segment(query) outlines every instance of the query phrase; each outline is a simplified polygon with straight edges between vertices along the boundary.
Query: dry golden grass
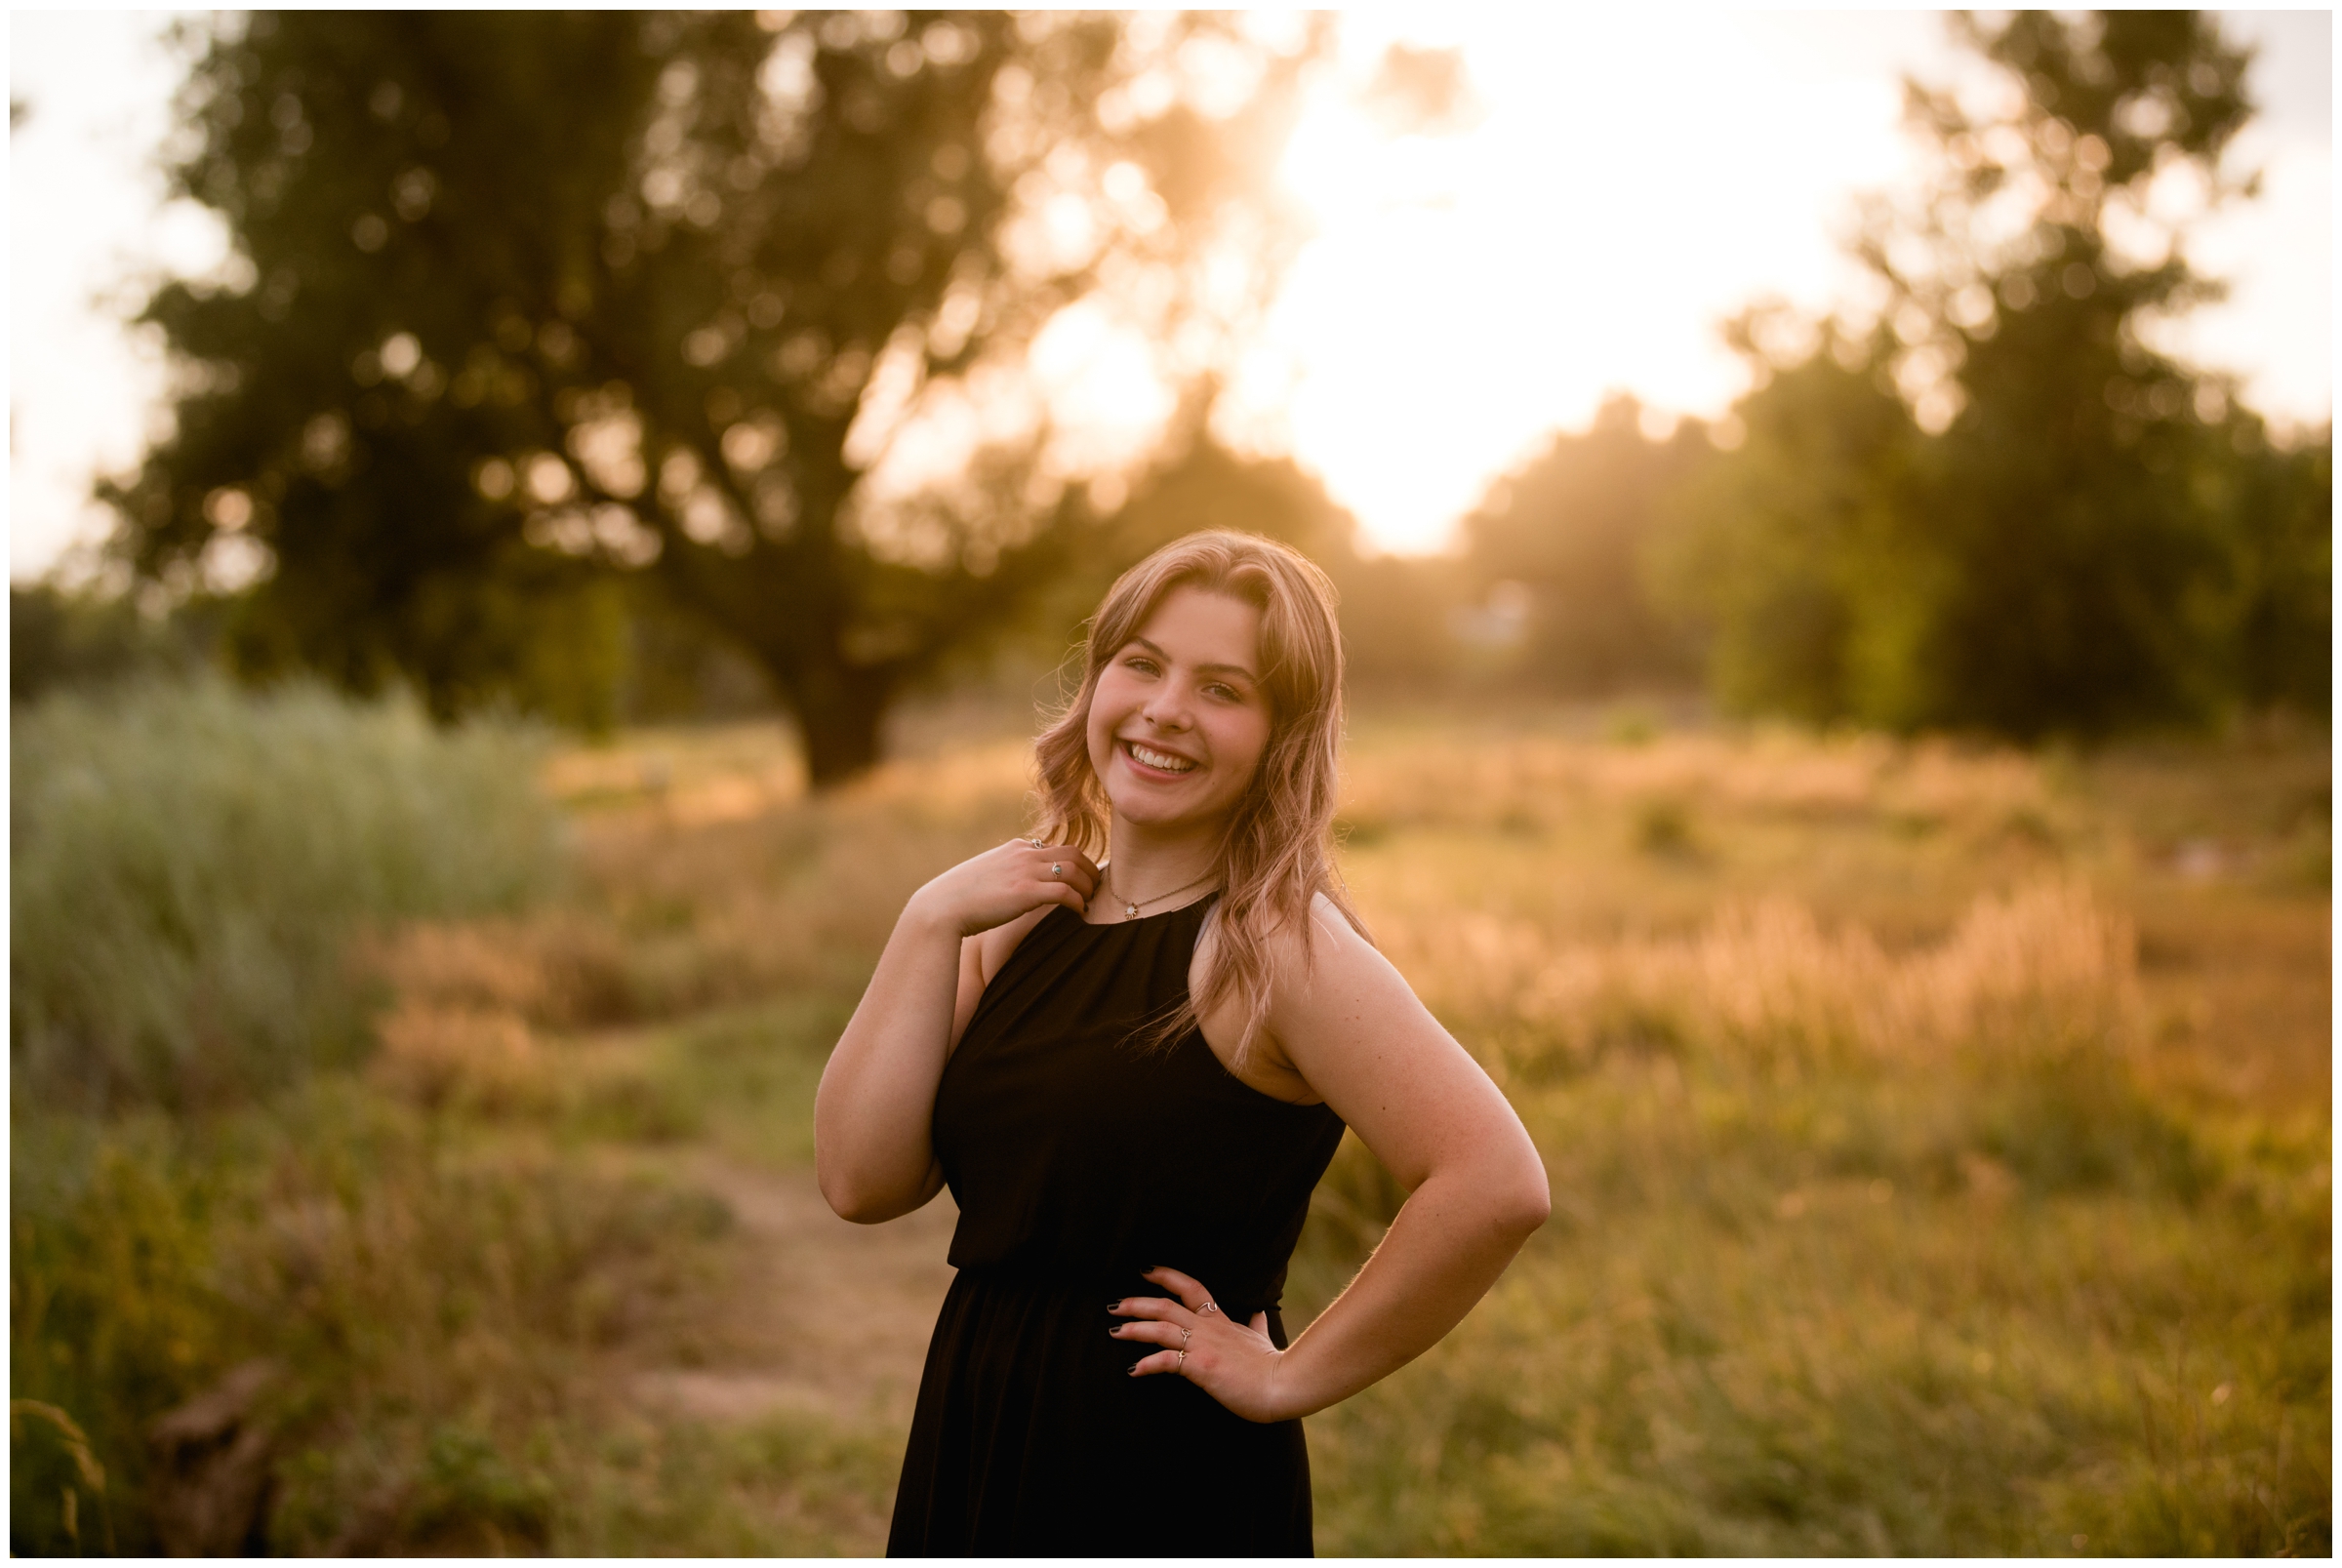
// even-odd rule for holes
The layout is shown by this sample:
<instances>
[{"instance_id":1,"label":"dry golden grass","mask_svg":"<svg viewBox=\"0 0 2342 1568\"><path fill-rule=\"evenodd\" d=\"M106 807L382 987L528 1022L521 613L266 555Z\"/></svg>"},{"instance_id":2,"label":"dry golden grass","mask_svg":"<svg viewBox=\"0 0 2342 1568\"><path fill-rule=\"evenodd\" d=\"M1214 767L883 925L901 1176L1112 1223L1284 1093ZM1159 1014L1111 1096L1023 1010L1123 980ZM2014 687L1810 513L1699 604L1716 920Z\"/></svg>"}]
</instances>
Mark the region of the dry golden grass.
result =
<instances>
[{"instance_id":1,"label":"dry golden grass","mask_svg":"<svg viewBox=\"0 0 2342 1568\"><path fill-rule=\"evenodd\" d=\"M1348 869L1383 946L1520 1104L1552 1163L1560 1217L1451 1346L1318 1423L1324 1544L1349 1550L1880 1550L2299 1548L2326 1538L2318 1423L2331 1381L2316 1353L2328 1134L2297 1092L2322 1056L2324 900L2283 856L2300 826L2264 799L2207 799L2235 784L2219 752L2137 767L1859 737L1687 734L1635 744L1405 719L1358 726L1344 800ZM734 736L671 763L671 790L606 805L582 821L587 864L611 910L666 909L702 978L667 992L697 998L828 985L845 1000L908 890L949 860L1017 828L1027 777L1018 744L971 744L896 763L841 796L723 820L705 806L777 775ZM1306 1310L1369 1245L1400 1195L1354 1146L1328 1182L1296 1282ZM2240 920L2253 932L2257 989L2216 964L2176 975L2169 955L2234 947ZM2217 874L2178 855L2196 832L2226 835ZM2220 1361L2214 1382L2165 1363L2173 1343ZM2288 752L2268 768L2314 793L2316 765ZM2170 774L2212 775L2176 806Z\"/></svg>"},{"instance_id":2,"label":"dry golden grass","mask_svg":"<svg viewBox=\"0 0 2342 1568\"><path fill-rule=\"evenodd\" d=\"M2330 1161L2324 751L2315 744L2071 759L1855 738L1693 735L1624 746L1567 735L1461 734L1464 724L1362 725L1344 812L1354 827L1346 868L1386 950L1513 1095L1549 1160L1557 1216L1480 1310L1439 1351L1316 1422L1322 1549L1522 1552L2247 1551L2322 1549L2330 1539ZM1400 1196L1353 1145L1323 1186L1296 1284L1324 1300Z\"/></svg>"},{"instance_id":3,"label":"dry golden grass","mask_svg":"<svg viewBox=\"0 0 2342 1568\"><path fill-rule=\"evenodd\" d=\"M1556 1217L1461 1330L1412 1367L1311 1424L1326 1552L2320 1551L2330 1544L2329 800L2325 751L2312 737L2081 756L1759 731L1653 734L1581 714L1368 714L1355 725L1344 795L1345 869L1379 943L1517 1104L1550 1165ZM247 1133L103 1133L48 1164L101 1175L42 1202L45 1228L19 1243L20 1368L51 1345L117 1370L64 1386L154 1401L276 1337L298 1366L278 1540L330 1547L329 1519L373 1510L379 1546L575 1550L874 1550L902 1440L900 1389L729 1424L635 1398L641 1372L677 1387L753 1361L761 1294L858 1253L790 1237L806 1161L812 1084L905 897L930 874L1023 825L1028 779L1021 740L946 714L869 779L816 799L772 726L640 735L553 758L545 782L570 812L576 875L562 899L526 913L388 932L362 958L388 995L366 1072ZM1306 1318L1369 1248L1402 1194L1353 1143L1321 1187L1291 1292ZM826 1277L824 1298L893 1322L920 1287ZM128 1408L81 1418L101 1449L143 1418ZM101 1232L147 1236L146 1262L85 1246ZM878 1356L871 1384L916 1375Z\"/></svg>"}]
</instances>

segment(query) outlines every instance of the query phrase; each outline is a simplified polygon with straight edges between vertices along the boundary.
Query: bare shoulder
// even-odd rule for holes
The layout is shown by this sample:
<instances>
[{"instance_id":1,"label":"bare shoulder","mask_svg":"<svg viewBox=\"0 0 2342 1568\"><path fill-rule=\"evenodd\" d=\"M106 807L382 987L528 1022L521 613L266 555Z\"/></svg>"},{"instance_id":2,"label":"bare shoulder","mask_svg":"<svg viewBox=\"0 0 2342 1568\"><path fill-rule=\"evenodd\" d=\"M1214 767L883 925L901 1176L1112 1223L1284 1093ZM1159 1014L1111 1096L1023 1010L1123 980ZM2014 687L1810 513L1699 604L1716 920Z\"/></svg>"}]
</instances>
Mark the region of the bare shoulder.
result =
<instances>
[{"instance_id":1,"label":"bare shoulder","mask_svg":"<svg viewBox=\"0 0 2342 1568\"><path fill-rule=\"evenodd\" d=\"M1307 966L1296 955L1279 964L1269 1024L1287 1061L1410 1192L1437 1164L1518 1131L1518 1122L1487 1075L1416 995L1404 976L1322 897L1312 906Z\"/></svg>"},{"instance_id":2,"label":"bare shoulder","mask_svg":"<svg viewBox=\"0 0 2342 1568\"><path fill-rule=\"evenodd\" d=\"M1406 988L1404 980L1330 898L1321 892L1312 898L1307 926L1281 928L1269 937L1274 986L1272 1019L1304 1016L1363 986L1372 989Z\"/></svg>"},{"instance_id":3,"label":"bare shoulder","mask_svg":"<svg viewBox=\"0 0 2342 1568\"><path fill-rule=\"evenodd\" d=\"M1337 972L1362 963L1388 970L1388 964L1327 896L1314 894L1306 926L1281 924L1266 934L1264 942L1275 1001L1304 995L1319 972L1330 963ZM1195 973L1200 976L1216 947L1218 931L1216 922L1206 925L1197 948Z\"/></svg>"},{"instance_id":4,"label":"bare shoulder","mask_svg":"<svg viewBox=\"0 0 2342 1568\"><path fill-rule=\"evenodd\" d=\"M1345 1087L1354 1101L1358 1077L1397 1059L1453 1048L1452 1043L1394 966L1355 928L1331 900L1321 895L1313 901L1307 931L1279 932L1272 938L1274 982L1268 1026L1285 1060L1345 1115Z\"/></svg>"},{"instance_id":5,"label":"bare shoulder","mask_svg":"<svg viewBox=\"0 0 2342 1568\"><path fill-rule=\"evenodd\" d=\"M1410 1012L1431 1022L1398 973L1325 895L1313 897L1306 923L1276 927L1264 937L1272 989L1269 1013L1257 1050L1239 1074L1279 1098L1306 1102L1325 1098L1325 1086L1316 1081L1332 1054L1355 1052L1359 1041L1378 1032L1377 1025ZM1204 1019L1206 1036L1219 1051L1214 1025L1234 1034L1233 1012L1228 1019ZM1198 972L1205 956L1199 945Z\"/></svg>"}]
</instances>

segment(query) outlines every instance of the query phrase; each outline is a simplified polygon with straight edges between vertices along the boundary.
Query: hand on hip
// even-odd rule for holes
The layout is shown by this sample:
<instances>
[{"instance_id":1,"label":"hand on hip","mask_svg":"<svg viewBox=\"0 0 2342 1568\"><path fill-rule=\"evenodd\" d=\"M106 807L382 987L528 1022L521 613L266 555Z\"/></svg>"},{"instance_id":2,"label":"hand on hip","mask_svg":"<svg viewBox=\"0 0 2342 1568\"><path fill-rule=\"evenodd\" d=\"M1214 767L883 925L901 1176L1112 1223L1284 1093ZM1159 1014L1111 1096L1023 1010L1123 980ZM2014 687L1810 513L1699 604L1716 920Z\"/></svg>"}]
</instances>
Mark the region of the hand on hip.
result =
<instances>
[{"instance_id":1,"label":"hand on hip","mask_svg":"<svg viewBox=\"0 0 2342 1568\"><path fill-rule=\"evenodd\" d=\"M1255 1313L1249 1325L1229 1320L1200 1282L1174 1269L1158 1266L1142 1275L1173 1293L1172 1298L1131 1297L1110 1306L1110 1315L1131 1319L1109 1329L1113 1338L1161 1347L1131 1367L1131 1376L1181 1375L1200 1387L1231 1411L1246 1419L1263 1423L1288 1419L1276 1393L1283 1353L1270 1340L1266 1311Z\"/></svg>"}]
</instances>

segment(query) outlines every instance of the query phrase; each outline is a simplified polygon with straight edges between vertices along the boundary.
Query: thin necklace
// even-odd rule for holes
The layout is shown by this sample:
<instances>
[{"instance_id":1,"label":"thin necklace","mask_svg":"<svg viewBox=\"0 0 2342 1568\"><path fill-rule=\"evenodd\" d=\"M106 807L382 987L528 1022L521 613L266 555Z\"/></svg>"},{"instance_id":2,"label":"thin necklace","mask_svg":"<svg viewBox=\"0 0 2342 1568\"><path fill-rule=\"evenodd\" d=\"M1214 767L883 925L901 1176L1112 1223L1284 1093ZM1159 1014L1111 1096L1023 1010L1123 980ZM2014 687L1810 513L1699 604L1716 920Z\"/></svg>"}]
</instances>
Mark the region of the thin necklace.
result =
<instances>
[{"instance_id":1,"label":"thin necklace","mask_svg":"<svg viewBox=\"0 0 2342 1568\"><path fill-rule=\"evenodd\" d=\"M1216 868L1181 887L1144 901L1134 902L1127 899L1114 888L1110 862L1102 870L1110 895L1124 905L1126 919L1138 919L1143 905L1161 902L1193 888L1210 879L1218 873Z\"/></svg>"}]
</instances>

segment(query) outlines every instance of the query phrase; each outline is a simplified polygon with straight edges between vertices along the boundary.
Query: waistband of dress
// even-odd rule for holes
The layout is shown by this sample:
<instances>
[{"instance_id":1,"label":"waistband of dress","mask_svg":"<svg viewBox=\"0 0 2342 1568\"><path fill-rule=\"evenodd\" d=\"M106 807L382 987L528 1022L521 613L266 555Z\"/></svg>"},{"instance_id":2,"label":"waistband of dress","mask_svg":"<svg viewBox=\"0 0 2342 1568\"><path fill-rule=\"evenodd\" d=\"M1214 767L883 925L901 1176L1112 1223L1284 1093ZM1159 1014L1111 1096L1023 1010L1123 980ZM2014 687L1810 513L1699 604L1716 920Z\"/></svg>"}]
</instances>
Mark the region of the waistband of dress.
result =
<instances>
[{"instance_id":1,"label":"waistband of dress","mask_svg":"<svg viewBox=\"0 0 2342 1568\"><path fill-rule=\"evenodd\" d=\"M1010 1262L962 1266L957 1276L973 1286L1013 1291L1095 1298L1101 1306L1114 1300L1143 1296L1177 1300L1177 1293L1159 1283L1146 1279L1140 1269L1121 1270L1077 1266ZM1247 1321L1256 1311L1279 1309L1279 1301L1244 1300L1215 1292L1213 1299L1225 1314L1239 1322Z\"/></svg>"}]
</instances>

